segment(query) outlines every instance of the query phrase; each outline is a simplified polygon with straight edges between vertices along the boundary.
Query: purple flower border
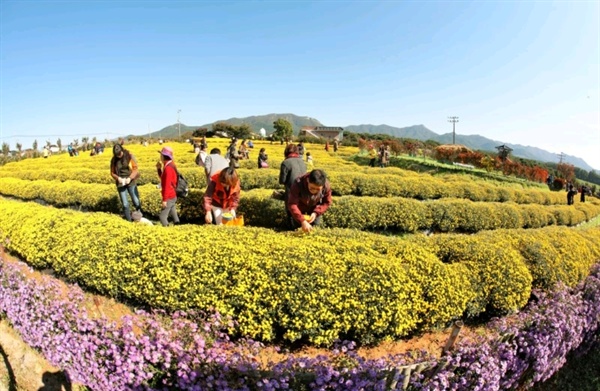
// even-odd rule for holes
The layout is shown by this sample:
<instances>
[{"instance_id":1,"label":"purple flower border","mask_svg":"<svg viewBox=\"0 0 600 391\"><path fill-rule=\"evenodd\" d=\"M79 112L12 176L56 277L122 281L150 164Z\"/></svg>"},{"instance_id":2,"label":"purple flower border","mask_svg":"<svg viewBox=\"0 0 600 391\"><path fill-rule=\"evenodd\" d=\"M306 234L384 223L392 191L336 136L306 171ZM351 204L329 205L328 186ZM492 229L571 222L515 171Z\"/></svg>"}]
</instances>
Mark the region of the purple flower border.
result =
<instances>
[{"instance_id":1,"label":"purple flower border","mask_svg":"<svg viewBox=\"0 0 600 391\"><path fill-rule=\"evenodd\" d=\"M180 312L168 316L160 312L137 312L135 316L124 316L119 323L89 316L83 304L84 294L78 286L68 287L68 301L59 291L59 283L46 277L42 282L28 279L22 271L27 265L1 261L0 266L0 315L5 316L27 344L38 350L54 365L67 372L72 381L88 386L95 391L111 390L265 390L288 389L337 390L376 390L403 389L404 372L397 368L418 362L427 363L432 369L410 375L409 388L420 390L501 390L518 388L546 380L564 364L569 353L597 342L600 319L600 264L594 266L589 276L573 290L561 285L549 293L535 292L531 303L515 316L495 320L490 323L488 336L462 342L439 361L424 352L403 354L368 360L358 355L352 342L339 343L331 355L311 358L288 355L280 362L260 366L259 355L262 345L249 340L231 342L222 331L228 324L216 314L205 320Z\"/></svg>"}]
</instances>

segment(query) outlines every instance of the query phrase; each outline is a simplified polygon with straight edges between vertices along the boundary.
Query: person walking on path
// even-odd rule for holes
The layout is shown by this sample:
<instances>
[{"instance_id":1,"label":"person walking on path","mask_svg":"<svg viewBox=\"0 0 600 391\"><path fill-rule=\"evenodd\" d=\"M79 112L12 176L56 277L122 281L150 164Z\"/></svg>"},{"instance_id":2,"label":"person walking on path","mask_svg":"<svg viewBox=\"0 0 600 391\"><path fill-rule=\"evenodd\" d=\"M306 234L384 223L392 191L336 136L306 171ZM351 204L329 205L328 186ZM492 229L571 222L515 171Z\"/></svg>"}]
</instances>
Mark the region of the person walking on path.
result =
<instances>
[{"instance_id":1,"label":"person walking on path","mask_svg":"<svg viewBox=\"0 0 600 391\"><path fill-rule=\"evenodd\" d=\"M174 163L173 156L173 149L165 145L159 152L161 161L156 164L158 174L161 180L162 209L158 219L164 227L168 226L168 216L171 216L174 224L179 224L180 222L176 208L177 197L176 192L178 177L177 169Z\"/></svg>"},{"instance_id":2,"label":"person walking on path","mask_svg":"<svg viewBox=\"0 0 600 391\"><path fill-rule=\"evenodd\" d=\"M141 210L141 203L137 186L136 181L139 176L137 161L133 155L120 144L113 145L113 156L110 163L111 175L115 181L117 189L123 208L125 219L132 222L131 212L127 195L128 193L136 210Z\"/></svg>"}]
</instances>

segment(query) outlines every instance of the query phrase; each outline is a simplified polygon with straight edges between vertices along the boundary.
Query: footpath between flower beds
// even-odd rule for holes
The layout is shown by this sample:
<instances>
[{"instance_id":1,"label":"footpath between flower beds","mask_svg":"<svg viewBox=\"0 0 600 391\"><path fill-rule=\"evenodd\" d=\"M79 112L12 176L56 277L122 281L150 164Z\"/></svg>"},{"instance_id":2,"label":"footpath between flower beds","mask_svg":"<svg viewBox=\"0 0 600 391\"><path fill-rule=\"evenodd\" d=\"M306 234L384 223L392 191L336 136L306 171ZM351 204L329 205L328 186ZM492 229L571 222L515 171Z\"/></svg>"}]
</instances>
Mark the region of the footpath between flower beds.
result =
<instances>
[{"instance_id":1,"label":"footpath between flower beds","mask_svg":"<svg viewBox=\"0 0 600 391\"><path fill-rule=\"evenodd\" d=\"M360 355L353 342L341 342L330 354L313 357L301 357L280 352L277 361L264 363L261 356L263 345L249 340L230 341L224 331L228 323L217 315L204 318L182 313L171 314L138 312L133 316L125 316L117 321L91 315L84 304L84 293L77 286L67 287L49 278L29 279L27 265L3 260L0 265L0 312L28 345L38 350L53 365L68 374L68 381L89 386L93 391L112 390L164 390L168 389L257 390L290 389L331 390L400 390L404 389L439 390L488 390L525 389L548 378L564 365L569 352L584 350L599 339L600 315L600 264L594 266L589 276L573 290L560 286L550 293L535 292L529 305L520 313L490 322L484 335L465 338L440 358L425 352L412 352L377 358L366 358Z\"/></svg>"}]
</instances>

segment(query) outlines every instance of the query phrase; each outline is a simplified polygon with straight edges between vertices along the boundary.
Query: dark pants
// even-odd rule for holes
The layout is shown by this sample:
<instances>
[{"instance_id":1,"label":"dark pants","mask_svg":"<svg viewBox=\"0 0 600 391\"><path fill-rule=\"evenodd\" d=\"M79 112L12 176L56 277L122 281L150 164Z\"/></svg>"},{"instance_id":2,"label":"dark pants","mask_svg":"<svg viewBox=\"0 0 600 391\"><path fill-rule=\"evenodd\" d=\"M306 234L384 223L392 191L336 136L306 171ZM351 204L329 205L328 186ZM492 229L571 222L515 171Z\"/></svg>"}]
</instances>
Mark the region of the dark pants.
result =
<instances>
[{"instance_id":1,"label":"dark pants","mask_svg":"<svg viewBox=\"0 0 600 391\"><path fill-rule=\"evenodd\" d=\"M574 204L574 197L576 193L577 192L571 191L570 190L567 194L567 201L568 205L570 205Z\"/></svg>"}]
</instances>

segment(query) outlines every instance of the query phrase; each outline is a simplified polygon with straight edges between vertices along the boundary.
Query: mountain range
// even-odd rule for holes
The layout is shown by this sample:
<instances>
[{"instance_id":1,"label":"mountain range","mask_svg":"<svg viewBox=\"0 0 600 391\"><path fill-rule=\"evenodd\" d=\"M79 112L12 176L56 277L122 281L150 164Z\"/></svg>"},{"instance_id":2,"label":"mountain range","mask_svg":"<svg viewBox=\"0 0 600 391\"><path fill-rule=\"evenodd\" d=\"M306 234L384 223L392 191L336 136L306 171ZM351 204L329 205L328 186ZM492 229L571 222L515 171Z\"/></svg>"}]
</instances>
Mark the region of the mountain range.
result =
<instances>
[{"instance_id":1,"label":"mountain range","mask_svg":"<svg viewBox=\"0 0 600 391\"><path fill-rule=\"evenodd\" d=\"M474 150L497 152L495 147L504 144L513 149L512 156L539 161L557 163L558 158L557 154L532 146L527 146L489 139L479 135L465 135L455 134L456 143ZM400 138L410 138L423 141L433 140L443 144L452 144L452 133L438 134L423 125L416 125L400 128L387 125L376 125L364 124L362 125L351 125L343 127L346 131L355 133L382 134ZM289 113L282 114L271 114L238 118L232 118L213 122L225 122L233 125L248 124L257 134L262 127L268 134L274 131L273 122L279 118L286 118L292 125L296 135L303 126L324 126L321 122L314 118L306 116L299 116ZM189 126L182 124L173 124L150 134L154 137L174 137L203 127L210 128L213 123L196 126ZM563 160L580 168L589 171L594 169L582 159L575 156L563 155ZM327 126L339 126L339 124L330 124Z\"/></svg>"}]
</instances>

